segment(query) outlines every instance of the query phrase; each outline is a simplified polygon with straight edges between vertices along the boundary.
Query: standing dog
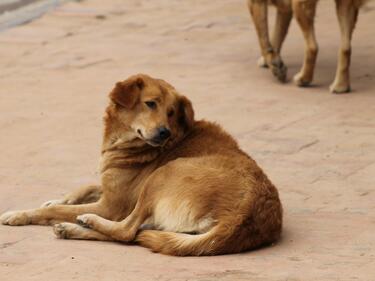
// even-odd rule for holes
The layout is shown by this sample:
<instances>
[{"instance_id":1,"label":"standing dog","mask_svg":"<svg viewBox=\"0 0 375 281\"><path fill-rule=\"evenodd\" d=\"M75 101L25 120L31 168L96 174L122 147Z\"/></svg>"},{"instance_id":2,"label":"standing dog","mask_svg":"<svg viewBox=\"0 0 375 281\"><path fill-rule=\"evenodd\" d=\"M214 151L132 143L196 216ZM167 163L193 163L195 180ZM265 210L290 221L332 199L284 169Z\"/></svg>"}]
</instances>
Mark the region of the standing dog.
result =
<instances>
[{"instance_id":1,"label":"standing dog","mask_svg":"<svg viewBox=\"0 0 375 281\"><path fill-rule=\"evenodd\" d=\"M54 231L59 238L109 240L130 242L134 241L157 252L173 255L208 255L234 253L256 248L276 241L280 236L282 224L282 209L277 190L253 160L239 148L235 140L217 125L206 121L195 121L191 103L186 97L182 96L169 84L162 80L152 78L146 75L137 75L117 84L110 94L110 103L106 110L104 135L102 149L101 176L101 186L93 186L85 187L61 200L48 201L42 208L29 210L7 212L0 217L1 223L8 225L45 224L55 224ZM152 229L145 229L145 225Z\"/></svg>"},{"instance_id":2,"label":"standing dog","mask_svg":"<svg viewBox=\"0 0 375 281\"><path fill-rule=\"evenodd\" d=\"M318 45L315 37L314 24L315 13L318 0L248 0L248 4L257 32L261 49L262 56L259 61L259 66L269 67L277 78L283 82L286 80L287 69L280 56L280 50L287 33L292 16L294 15L303 33L305 44L305 50L303 66L299 73L294 76L295 83L299 86L307 86L312 82L315 65L318 52ZM336 8L341 34L341 45L338 56L338 62L336 74L334 82L330 85L330 91L334 93L343 93L351 91L349 71L351 54L351 42L352 34L357 20L359 8L368 0L336 0ZM275 27L272 41L269 40L267 17L267 7L269 1L277 7L277 14Z\"/></svg>"}]
</instances>

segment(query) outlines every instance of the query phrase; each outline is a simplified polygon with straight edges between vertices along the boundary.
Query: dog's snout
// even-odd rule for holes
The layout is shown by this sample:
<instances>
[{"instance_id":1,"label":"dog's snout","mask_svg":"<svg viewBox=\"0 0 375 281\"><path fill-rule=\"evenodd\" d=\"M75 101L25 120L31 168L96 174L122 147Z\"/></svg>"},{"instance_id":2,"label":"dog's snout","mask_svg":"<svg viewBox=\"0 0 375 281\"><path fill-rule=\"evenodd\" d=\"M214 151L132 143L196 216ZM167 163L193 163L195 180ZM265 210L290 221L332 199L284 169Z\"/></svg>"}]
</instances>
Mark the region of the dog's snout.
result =
<instances>
[{"instance_id":1,"label":"dog's snout","mask_svg":"<svg viewBox=\"0 0 375 281\"><path fill-rule=\"evenodd\" d=\"M154 146L158 146L162 145L168 140L171 135L171 131L167 128L164 126L154 128L152 138L148 138L148 143Z\"/></svg>"},{"instance_id":2,"label":"dog's snout","mask_svg":"<svg viewBox=\"0 0 375 281\"><path fill-rule=\"evenodd\" d=\"M160 127L158 130L158 136L160 140L165 140L169 138L171 134L170 130L165 127Z\"/></svg>"}]
</instances>

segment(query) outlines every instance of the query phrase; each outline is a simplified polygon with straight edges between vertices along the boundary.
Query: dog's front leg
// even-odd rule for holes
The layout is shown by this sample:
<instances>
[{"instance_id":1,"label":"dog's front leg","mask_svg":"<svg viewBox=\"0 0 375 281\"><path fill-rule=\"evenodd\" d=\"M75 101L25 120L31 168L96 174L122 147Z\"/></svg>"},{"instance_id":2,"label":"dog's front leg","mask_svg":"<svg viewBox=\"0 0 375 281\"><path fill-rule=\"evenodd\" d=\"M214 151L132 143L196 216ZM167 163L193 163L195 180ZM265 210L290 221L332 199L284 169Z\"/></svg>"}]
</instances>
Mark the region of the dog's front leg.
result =
<instances>
[{"instance_id":1,"label":"dog's front leg","mask_svg":"<svg viewBox=\"0 0 375 281\"><path fill-rule=\"evenodd\" d=\"M262 55L264 59L266 65L270 67L273 73L281 82L285 82L287 74L287 69L280 57L278 52L274 49L271 43L269 38L268 19L267 15L268 11L268 0L248 0L248 4L249 10L253 20L257 33L261 50Z\"/></svg>"},{"instance_id":2,"label":"dog's front leg","mask_svg":"<svg viewBox=\"0 0 375 281\"><path fill-rule=\"evenodd\" d=\"M55 223L64 221L69 222L75 222L77 216L83 214L87 213L91 213L98 214L105 217L109 217L110 215L107 207L99 201L94 203L89 204L75 205L54 205L47 207L35 209L20 211L10 211L5 213L0 216L0 222L5 225L25 225L29 224L44 225L50 225Z\"/></svg>"},{"instance_id":3,"label":"dog's front leg","mask_svg":"<svg viewBox=\"0 0 375 281\"><path fill-rule=\"evenodd\" d=\"M288 31L292 17L293 16L291 6L290 7L282 8L278 8L277 11L276 20L273 33L272 40L272 45L275 51L279 54L280 54L282 46L288 32Z\"/></svg>"},{"instance_id":4,"label":"dog's front leg","mask_svg":"<svg viewBox=\"0 0 375 281\"><path fill-rule=\"evenodd\" d=\"M82 204L91 203L95 202L99 200L102 194L102 189L100 185L91 185L87 186L84 186L66 195L64 198L60 199L50 200L42 204L41 207L45 207L53 205L67 205Z\"/></svg>"}]
</instances>

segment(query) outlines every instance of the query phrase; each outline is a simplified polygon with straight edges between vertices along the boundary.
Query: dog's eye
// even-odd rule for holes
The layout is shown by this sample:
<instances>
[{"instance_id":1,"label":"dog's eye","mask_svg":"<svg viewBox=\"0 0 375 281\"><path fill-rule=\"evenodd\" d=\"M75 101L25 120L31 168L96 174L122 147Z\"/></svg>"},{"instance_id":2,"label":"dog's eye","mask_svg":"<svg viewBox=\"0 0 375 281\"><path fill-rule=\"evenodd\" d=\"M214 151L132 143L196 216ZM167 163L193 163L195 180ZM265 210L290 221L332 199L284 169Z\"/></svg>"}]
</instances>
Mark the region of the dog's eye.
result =
<instances>
[{"instance_id":1,"label":"dog's eye","mask_svg":"<svg viewBox=\"0 0 375 281\"><path fill-rule=\"evenodd\" d=\"M172 117L174 114L174 110L173 109L168 112L168 117Z\"/></svg>"},{"instance_id":2,"label":"dog's eye","mask_svg":"<svg viewBox=\"0 0 375 281\"><path fill-rule=\"evenodd\" d=\"M146 101L145 103L147 106L148 107L151 109L155 109L157 106L156 102L152 101Z\"/></svg>"}]
</instances>

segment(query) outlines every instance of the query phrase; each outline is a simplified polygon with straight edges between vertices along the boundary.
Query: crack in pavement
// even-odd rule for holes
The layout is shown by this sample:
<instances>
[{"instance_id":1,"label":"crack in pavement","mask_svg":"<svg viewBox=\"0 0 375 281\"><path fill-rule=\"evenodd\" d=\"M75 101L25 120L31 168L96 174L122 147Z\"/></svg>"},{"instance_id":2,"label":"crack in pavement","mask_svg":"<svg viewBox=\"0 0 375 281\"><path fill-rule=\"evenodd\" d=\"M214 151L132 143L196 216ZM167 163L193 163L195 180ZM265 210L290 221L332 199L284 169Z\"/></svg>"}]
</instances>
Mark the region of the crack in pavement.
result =
<instances>
[{"instance_id":1,"label":"crack in pavement","mask_svg":"<svg viewBox=\"0 0 375 281\"><path fill-rule=\"evenodd\" d=\"M25 238L11 242L9 242L1 243L0 245L0 249L4 249L14 245L28 238Z\"/></svg>"}]
</instances>

